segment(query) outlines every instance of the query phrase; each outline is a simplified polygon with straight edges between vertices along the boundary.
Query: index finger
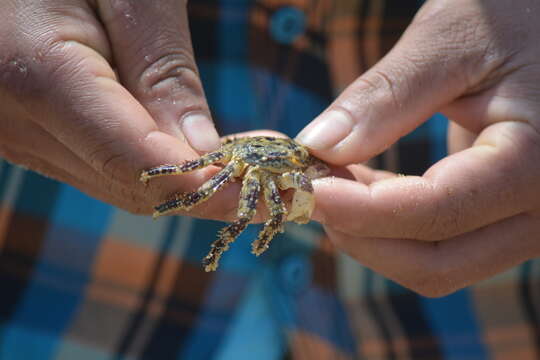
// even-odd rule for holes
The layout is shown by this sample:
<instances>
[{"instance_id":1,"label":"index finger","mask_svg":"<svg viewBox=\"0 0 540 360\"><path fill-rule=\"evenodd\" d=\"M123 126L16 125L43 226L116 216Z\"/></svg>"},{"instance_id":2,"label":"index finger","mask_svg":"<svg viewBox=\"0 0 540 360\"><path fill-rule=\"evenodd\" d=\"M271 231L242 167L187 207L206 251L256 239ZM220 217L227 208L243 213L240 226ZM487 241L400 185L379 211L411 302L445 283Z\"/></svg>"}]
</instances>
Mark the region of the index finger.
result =
<instances>
[{"instance_id":1,"label":"index finger","mask_svg":"<svg viewBox=\"0 0 540 360\"><path fill-rule=\"evenodd\" d=\"M540 201L540 187L537 180L540 176L540 169L532 164L540 164L540 149L538 145L538 133L526 123L502 122L489 127L479 137L472 148L454 154L437 163L421 177L403 176L376 182L369 185L342 179L322 179L315 182L317 204L314 219L348 234L365 237L405 238L427 240L439 240L458 235L533 209Z\"/></svg>"}]
</instances>

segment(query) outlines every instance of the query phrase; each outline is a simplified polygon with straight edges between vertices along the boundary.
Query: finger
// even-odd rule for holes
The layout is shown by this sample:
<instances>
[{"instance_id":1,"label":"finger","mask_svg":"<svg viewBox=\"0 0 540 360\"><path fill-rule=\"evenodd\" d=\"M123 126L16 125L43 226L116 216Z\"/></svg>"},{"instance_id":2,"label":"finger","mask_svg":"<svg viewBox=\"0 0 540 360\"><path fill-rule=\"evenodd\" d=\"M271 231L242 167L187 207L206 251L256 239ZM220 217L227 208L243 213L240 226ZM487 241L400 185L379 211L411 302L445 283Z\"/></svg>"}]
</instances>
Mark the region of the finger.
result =
<instances>
[{"instance_id":1,"label":"finger","mask_svg":"<svg viewBox=\"0 0 540 360\"><path fill-rule=\"evenodd\" d=\"M384 170L373 169L365 165L360 164L358 165L350 165L346 167L341 169L345 169L349 172L350 176L340 176L338 171L334 170L333 173L340 177L349 179L354 180L360 183L368 185L375 182L387 179L396 178L397 174ZM334 168L339 169L341 168Z\"/></svg>"},{"instance_id":2,"label":"finger","mask_svg":"<svg viewBox=\"0 0 540 360\"><path fill-rule=\"evenodd\" d=\"M157 122L160 129L180 139L187 141L191 147L201 153L215 150L219 145L219 138L211 119L192 49L186 7L187 1L170 0L154 1L110 1L100 0L99 11L110 37L118 71L122 82L144 106Z\"/></svg>"},{"instance_id":3,"label":"finger","mask_svg":"<svg viewBox=\"0 0 540 360\"><path fill-rule=\"evenodd\" d=\"M4 149L10 149L29 158L41 158L49 164L55 164L55 167L63 169L72 176L82 179L86 179L91 182L97 181L99 173L75 155L72 151L30 119L27 119L20 114L12 118L3 119L2 124L2 132L0 135L0 143ZM54 177L53 175L30 167L31 170L38 171L46 175Z\"/></svg>"},{"instance_id":4,"label":"finger","mask_svg":"<svg viewBox=\"0 0 540 360\"><path fill-rule=\"evenodd\" d=\"M386 149L402 136L411 131L440 108L465 92L470 85L479 81L495 65L491 63L483 67L478 64L484 49L477 45L483 24L479 16L476 20L470 13L460 14L459 5L451 7L452 11L444 14L436 9L436 1L431 1L422 9L396 46L378 63L353 83L333 102L328 109L298 134L297 140L309 147L316 156L333 164L349 164L364 161ZM456 30L455 22L467 24L469 20L479 27L472 37L467 25L462 31ZM470 71L474 65L475 71Z\"/></svg>"},{"instance_id":5,"label":"finger","mask_svg":"<svg viewBox=\"0 0 540 360\"><path fill-rule=\"evenodd\" d=\"M0 157L4 158L18 165L31 170L41 175L70 185L92 197L129 211L136 214L150 214L152 210L144 206L145 202L144 198L133 192L121 191L112 191L111 186L103 184L108 184L105 178L100 178L99 174L92 173L86 178L76 176L72 173L63 168L57 166L49 161L48 157L38 156L33 153L28 153L20 149L0 146Z\"/></svg>"},{"instance_id":6,"label":"finger","mask_svg":"<svg viewBox=\"0 0 540 360\"><path fill-rule=\"evenodd\" d=\"M449 122L447 138L448 142L448 153L452 154L463 150L468 148L472 146L478 135L462 127L458 124L454 122Z\"/></svg>"},{"instance_id":7,"label":"finger","mask_svg":"<svg viewBox=\"0 0 540 360\"><path fill-rule=\"evenodd\" d=\"M4 157L9 160L41 174L69 184L96 198L103 199L109 198L114 199L114 204L129 211L138 213L142 212L140 208L150 200L136 193L131 189L118 182L112 181L101 174L84 162L67 147L36 124L30 120L18 116L14 118L7 118L2 123L2 132L0 136Z\"/></svg>"},{"instance_id":8,"label":"finger","mask_svg":"<svg viewBox=\"0 0 540 360\"><path fill-rule=\"evenodd\" d=\"M435 297L443 296L504 271L540 254L540 244L538 240L540 233L540 218L533 215L521 214L484 228L436 243L429 243L406 239L360 238L355 238L329 227L325 228L331 240L340 248L364 265L414 291L426 296Z\"/></svg>"},{"instance_id":9,"label":"finger","mask_svg":"<svg viewBox=\"0 0 540 360\"><path fill-rule=\"evenodd\" d=\"M317 205L313 218L345 233L364 237L406 238L428 240L439 240L471 231L500 220L538 207L540 200L540 191L536 181L540 176L540 168L530 165L540 163L540 151L536 132L529 124L507 122L493 125L482 133L473 147L450 156L437 163L421 177L403 176L364 185L357 182L336 178L322 179L314 183Z\"/></svg>"}]
</instances>

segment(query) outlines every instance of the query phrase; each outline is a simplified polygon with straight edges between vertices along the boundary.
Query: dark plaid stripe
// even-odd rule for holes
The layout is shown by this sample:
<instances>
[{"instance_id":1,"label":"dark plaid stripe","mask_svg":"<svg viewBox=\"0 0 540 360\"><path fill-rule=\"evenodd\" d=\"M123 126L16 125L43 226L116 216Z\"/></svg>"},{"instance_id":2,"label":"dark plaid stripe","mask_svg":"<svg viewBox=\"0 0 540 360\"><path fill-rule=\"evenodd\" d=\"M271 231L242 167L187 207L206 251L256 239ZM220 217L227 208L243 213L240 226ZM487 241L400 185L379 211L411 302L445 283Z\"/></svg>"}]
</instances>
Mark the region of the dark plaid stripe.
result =
<instances>
[{"instance_id":1,"label":"dark plaid stripe","mask_svg":"<svg viewBox=\"0 0 540 360\"><path fill-rule=\"evenodd\" d=\"M371 270L367 269L365 273L364 287L365 297L365 302L370 316L372 316L378 328L384 348L384 359L391 360L396 360L397 356L393 346L391 332L386 322L378 302L374 294L374 279L375 275Z\"/></svg>"},{"instance_id":2,"label":"dark plaid stripe","mask_svg":"<svg viewBox=\"0 0 540 360\"><path fill-rule=\"evenodd\" d=\"M540 307L538 304L538 299L540 296L540 282L537 277L533 278L532 275L533 261L529 261L522 265L520 276L519 288L525 314L525 317L532 330L532 334L534 341L536 354L540 359Z\"/></svg>"},{"instance_id":3,"label":"dark plaid stripe","mask_svg":"<svg viewBox=\"0 0 540 360\"><path fill-rule=\"evenodd\" d=\"M0 299L0 320L7 324L24 297L24 293L34 274L34 269L39 257L43 244L44 236L49 226L48 217L55 205L60 187L59 183L46 179L39 175L29 172L24 174L24 178L21 185L21 189L14 205L16 209L21 209L11 219L3 246L0 250L0 283L2 287Z\"/></svg>"},{"instance_id":4,"label":"dark plaid stripe","mask_svg":"<svg viewBox=\"0 0 540 360\"><path fill-rule=\"evenodd\" d=\"M6 162L0 159L0 198L1 200L4 196L6 189L7 191L6 183L8 178L12 171L14 167Z\"/></svg>"},{"instance_id":5,"label":"dark plaid stripe","mask_svg":"<svg viewBox=\"0 0 540 360\"><path fill-rule=\"evenodd\" d=\"M140 306L131 316L131 318L126 328L126 331L114 353L120 359L127 354L141 328L143 321L147 314L149 304L155 294L155 289L157 285L157 280L161 273L165 257L170 251L179 219L177 216L170 220L163 242L156 255L156 260L149 278L148 286L141 295L142 300ZM178 339L179 332L174 338L173 346L168 342L163 342L160 351L160 353L156 355L163 358L165 357L172 358L177 354L181 343ZM152 344L156 342L155 337L150 337L148 348L152 348ZM149 351L153 357L152 351Z\"/></svg>"},{"instance_id":6,"label":"dark plaid stripe","mask_svg":"<svg viewBox=\"0 0 540 360\"><path fill-rule=\"evenodd\" d=\"M414 293L388 280L386 285L390 288L388 299L392 306L394 313L402 327L408 342L411 358L421 360L438 360L443 358L438 340L428 322L420 300L420 295Z\"/></svg>"}]
</instances>

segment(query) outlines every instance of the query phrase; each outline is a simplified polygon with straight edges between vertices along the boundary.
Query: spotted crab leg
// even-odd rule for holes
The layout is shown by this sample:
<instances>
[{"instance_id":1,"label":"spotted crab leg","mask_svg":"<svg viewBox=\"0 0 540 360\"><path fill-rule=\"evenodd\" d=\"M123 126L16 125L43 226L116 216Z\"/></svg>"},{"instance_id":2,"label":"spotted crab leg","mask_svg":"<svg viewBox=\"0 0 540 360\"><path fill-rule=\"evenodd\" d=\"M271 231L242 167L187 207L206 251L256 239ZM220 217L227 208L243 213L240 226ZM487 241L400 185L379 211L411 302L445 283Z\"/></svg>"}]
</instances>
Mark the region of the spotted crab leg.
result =
<instances>
[{"instance_id":1,"label":"spotted crab leg","mask_svg":"<svg viewBox=\"0 0 540 360\"><path fill-rule=\"evenodd\" d=\"M229 249L229 244L233 242L247 226L252 219L256 212L256 208L260 192L261 183L260 178L260 172L257 166L249 169L244 178L240 196L239 204L236 221L222 229L218 234L217 240L212 243L210 252L202 261L205 271L213 271L217 269L219 260L222 253Z\"/></svg>"},{"instance_id":2,"label":"spotted crab leg","mask_svg":"<svg viewBox=\"0 0 540 360\"><path fill-rule=\"evenodd\" d=\"M236 161L232 161L219 172L207 181L197 190L192 192L181 194L176 194L174 198L156 206L153 215L154 218L180 210L188 211L193 207L205 201L224 186L230 182L235 177L240 175L243 167L242 164Z\"/></svg>"},{"instance_id":3,"label":"spotted crab leg","mask_svg":"<svg viewBox=\"0 0 540 360\"><path fill-rule=\"evenodd\" d=\"M271 241L276 234L283 231L283 226L287 213L287 209L280 196L278 188L273 178L269 176L265 179L264 196L265 203L270 213L270 219L266 221L263 228L260 232L257 239L252 243L252 253L258 256L262 254L266 250L267 250Z\"/></svg>"},{"instance_id":4,"label":"spotted crab leg","mask_svg":"<svg viewBox=\"0 0 540 360\"><path fill-rule=\"evenodd\" d=\"M315 202L313 194L313 187L310 178L302 173L298 172L289 172L281 175L277 180L279 188L283 190L291 188L295 189L291 208L288 215L287 220L296 222L300 224L304 224L309 222L315 205Z\"/></svg>"},{"instance_id":5,"label":"spotted crab leg","mask_svg":"<svg viewBox=\"0 0 540 360\"><path fill-rule=\"evenodd\" d=\"M184 174L210 165L222 161L227 162L225 152L221 151L216 151L204 155L197 159L185 162L185 163L177 165L161 165L142 172L140 176L140 181L147 183L149 179L162 176Z\"/></svg>"}]
</instances>

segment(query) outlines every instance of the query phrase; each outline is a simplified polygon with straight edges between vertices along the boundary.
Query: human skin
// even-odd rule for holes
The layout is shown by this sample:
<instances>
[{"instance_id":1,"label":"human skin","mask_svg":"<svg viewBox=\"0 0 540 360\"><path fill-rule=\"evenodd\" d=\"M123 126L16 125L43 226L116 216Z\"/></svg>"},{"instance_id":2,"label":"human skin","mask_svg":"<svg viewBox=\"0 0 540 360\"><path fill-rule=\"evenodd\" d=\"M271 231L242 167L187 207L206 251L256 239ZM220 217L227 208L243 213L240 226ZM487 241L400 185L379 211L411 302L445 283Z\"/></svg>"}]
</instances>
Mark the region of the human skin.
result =
<instances>
[{"instance_id":1,"label":"human skin","mask_svg":"<svg viewBox=\"0 0 540 360\"><path fill-rule=\"evenodd\" d=\"M217 169L211 168L172 179L157 179L147 188L139 180L140 171L164 163L179 163L219 147L219 138L211 119L193 54L187 18L185 1L171 0L150 1L110 0L9 0L1 3L0 16L0 80L0 157L72 185L94 197L113 204L134 213L152 213L152 206L159 203L176 191L194 190ZM236 196L238 190L233 186L195 210L192 215L220 219L233 217L235 202L228 199Z\"/></svg>"},{"instance_id":2,"label":"human skin","mask_svg":"<svg viewBox=\"0 0 540 360\"><path fill-rule=\"evenodd\" d=\"M331 178L315 182L317 209L313 218L323 223L329 237L338 247L368 267L423 295L442 296L499 273L540 254L540 21L540 2L533 0L508 1L492 0L430 0L423 6L397 45L377 64L354 82L317 118L300 133L297 139L311 148L315 155L337 165L358 164L378 154L419 125L435 112L441 112L452 120L449 133L449 156L436 163L421 176L402 176L373 170L361 165L350 165L351 179Z\"/></svg>"},{"instance_id":3,"label":"human skin","mask_svg":"<svg viewBox=\"0 0 540 360\"><path fill-rule=\"evenodd\" d=\"M351 85L335 102L298 137L320 157L338 165L358 163L376 155L438 110L453 119L449 140L452 155L431 167L422 177L399 177L358 165L347 166L354 179L332 178L315 182L318 208L313 216L324 224L329 236L340 247L362 263L416 291L429 296L441 296L495 274L538 255L540 231L540 140L539 133L540 75L539 6L536 0L505 1L495 0L429 0L396 47L383 60ZM212 124L191 48L185 2L173 0L150 1L108 0L7 0L0 9L0 32L9 36L0 36L0 156L75 186L84 192L134 213L148 213L172 192L194 190L217 169L210 168L177 178L159 178L146 188L138 180L140 170L164 163L178 163L218 147L218 138ZM233 219L238 188L233 185L190 213L208 218ZM332 124L332 133L319 126L325 115Z\"/></svg>"}]
</instances>

